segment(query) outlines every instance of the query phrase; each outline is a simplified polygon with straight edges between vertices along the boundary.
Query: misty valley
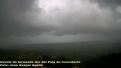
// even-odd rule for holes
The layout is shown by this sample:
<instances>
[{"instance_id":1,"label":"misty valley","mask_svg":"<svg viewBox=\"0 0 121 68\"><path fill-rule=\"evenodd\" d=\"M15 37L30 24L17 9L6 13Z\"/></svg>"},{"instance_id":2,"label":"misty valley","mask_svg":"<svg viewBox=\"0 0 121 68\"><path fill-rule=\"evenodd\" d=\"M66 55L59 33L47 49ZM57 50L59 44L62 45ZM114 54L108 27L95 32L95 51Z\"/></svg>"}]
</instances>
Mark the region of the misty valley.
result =
<instances>
[{"instance_id":1,"label":"misty valley","mask_svg":"<svg viewBox=\"0 0 121 68\"><path fill-rule=\"evenodd\" d=\"M51 67L66 66L66 65L71 67L76 66L80 68L84 68L89 66L90 67L94 67L98 65L105 65L105 64L101 62L105 62L108 67L113 65L107 65L108 64L112 64L119 63L117 62L121 59L118 57L121 57L121 45L120 41L106 41L86 41L84 42L79 42L63 43L57 43L35 44L31 44L15 45L4 45L0 50L0 60L3 61L8 61L6 60L15 61L45 61L49 61L51 63L55 61L81 61L81 63L79 64L65 64L67 65L62 64L58 65L60 64L44 64L45 67Z\"/></svg>"}]
</instances>

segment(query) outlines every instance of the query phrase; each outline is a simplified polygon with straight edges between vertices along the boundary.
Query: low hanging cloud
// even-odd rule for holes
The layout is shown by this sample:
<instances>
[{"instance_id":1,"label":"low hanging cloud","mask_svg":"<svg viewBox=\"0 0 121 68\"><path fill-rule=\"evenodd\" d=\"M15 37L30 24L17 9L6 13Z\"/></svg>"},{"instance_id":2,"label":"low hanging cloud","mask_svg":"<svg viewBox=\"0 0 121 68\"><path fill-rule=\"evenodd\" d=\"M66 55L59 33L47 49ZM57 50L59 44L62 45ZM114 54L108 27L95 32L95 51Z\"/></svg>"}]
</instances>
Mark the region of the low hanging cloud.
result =
<instances>
[{"instance_id":1,"label":"low hanging cloud","mask_svg":"<svg viewBox=\"0 0 121 68\"><path fill-rule=\"evenodd\" d=\"M120 38L121 30L120 26L121 24L120 1L118 0L92 0L94 1L88 0L50 0L52 1L46 0L28 0L24 1L20 0L9 0L11 1L5 0L1 0L0 9L1 7L0 16L0 37L1 37L0 41L4 43L4 42L9 41L9 43L30 43L30 42L34 43L45 42L43 43L50 42L66 42L90 40L95 40L118 39ZM10 41L12 39L15 41ZM115 10L114 8L115 5ZM114 10L111 9L113 8Z\"/></svg>"}]
</instances>

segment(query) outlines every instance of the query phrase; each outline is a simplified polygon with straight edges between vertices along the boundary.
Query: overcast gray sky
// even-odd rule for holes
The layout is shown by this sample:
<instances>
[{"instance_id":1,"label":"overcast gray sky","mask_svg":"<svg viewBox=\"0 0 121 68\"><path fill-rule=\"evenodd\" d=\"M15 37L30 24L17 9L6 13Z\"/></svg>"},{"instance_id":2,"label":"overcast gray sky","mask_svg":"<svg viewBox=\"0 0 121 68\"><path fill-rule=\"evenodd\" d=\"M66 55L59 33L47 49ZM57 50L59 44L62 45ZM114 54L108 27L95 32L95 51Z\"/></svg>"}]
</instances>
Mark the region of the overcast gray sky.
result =
<instances>
[{"instance_id":1,"label":"overcast gray sky","mask_svg":"<svg viewBox=\"0 0 121 68\"><path fill-rule=\"evenodd\" d=\"M11 44L30 43L40 43L59 42L71 42L84 41L103 40L120 40L121 36L121 0L0 0L0 43L3 44Z\"/></svg>"}]
</instances>

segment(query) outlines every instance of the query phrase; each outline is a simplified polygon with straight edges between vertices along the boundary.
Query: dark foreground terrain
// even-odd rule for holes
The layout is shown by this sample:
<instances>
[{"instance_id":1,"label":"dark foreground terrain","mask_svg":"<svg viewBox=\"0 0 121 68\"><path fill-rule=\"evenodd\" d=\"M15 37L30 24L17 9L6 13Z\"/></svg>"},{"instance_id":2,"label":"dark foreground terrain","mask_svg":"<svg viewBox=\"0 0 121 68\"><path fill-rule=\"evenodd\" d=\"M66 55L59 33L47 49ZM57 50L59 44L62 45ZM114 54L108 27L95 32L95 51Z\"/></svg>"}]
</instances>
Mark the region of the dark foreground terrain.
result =
<instances>
[{"instance_id":1,"label":"dark foreground terrain","mask_svg":"<svg viewBox=\"0 0 121 68\"><path fill-rule=\"evenodd\" d=\"M21 45L12 45L10 46L6 45L1 47L0 52L0 61L81 61L81 63L79 64L44 64L43 67L27 67L30 68L91 68L89 67L96 68L101 68L108 67L106 68L112 67L117 68L121 68L121 43L119 42L113 42L109 41L111 42L87 42L69 43L62 43L44 44L39 44ZM1 67L4 68L28 68L26 67Z\"/></svg>"}]
</instances>

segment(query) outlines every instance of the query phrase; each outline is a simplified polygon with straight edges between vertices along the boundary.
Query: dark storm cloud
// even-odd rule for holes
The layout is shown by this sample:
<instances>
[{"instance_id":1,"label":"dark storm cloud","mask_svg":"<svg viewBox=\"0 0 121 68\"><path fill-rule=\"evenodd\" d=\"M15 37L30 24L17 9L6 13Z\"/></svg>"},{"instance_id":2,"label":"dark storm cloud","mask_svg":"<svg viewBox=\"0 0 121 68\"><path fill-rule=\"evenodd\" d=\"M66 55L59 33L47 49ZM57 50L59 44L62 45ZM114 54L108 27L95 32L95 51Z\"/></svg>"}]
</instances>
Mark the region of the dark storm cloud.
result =
<instances>
[{"instance_id":1,"label":"dark storm cloud","mask_svg":"<svg viewBox=\"0 0 121 68\"><path fill-rule=\"evenodd\" d=\"M120 6L121 4L121 0L95 0L102 6L107 6L113 8L117 7L115 6Z\"/></svg>"},{"instance_id":2,"label":"dark storm cloud","mask_svg":"<svg viewBox=\"0 0 121 68\"><path fill-rule=\"evenodd\" d=\"M4 4L7 9L10 10L14 10L20 12L18 11L22 12L20 11L25 11L31 8L31 4L32 4L34 0L4 0Z\"/></svg>"},{"instance_id":3,"label":"dark storm cloud","mask_svg":"<svg viewBox=\"0 0 121 68\"><path fill-rule=\"evenodd\" d=\"M23 36L30 35L34 35L38 34L37 35L43 32L51 30L51 28L46 28L45 26L37 27L36 26L32 26L26 22L25 21L23 22L16 20L16 18L17 20L16 15L23 14L31 8L31 4L32 4L34 0L0 0L0 35L1 37L14 35Z\"/></svg>"},{"instance_id":4,"label":"dark storm cloud","mask_svg":"<svg viewBox=\"0 0 121 68\"><path fill-rule=\"evenodd\" d=\"M121 22L120 17L121 19L120 7L116 10L117 9L113 10L110 8L116 8L119 6L120 6L121 1L119 0L93 0L96 2L92 2L87 0L72 0L74 1L68 0L52 0L51 2L47 0L46 1L44 0L0 0L0 41L9 41L12 39L17 41L12 41L10 42L14 42L18 43L18 41L22 41L22 39L25 43L27 39L28 41L26 42L49 42L74 41L80 40L97 39L104 39L108 38L108 39L120 38L121 30Z\"/></svg>"}]
</instances>

